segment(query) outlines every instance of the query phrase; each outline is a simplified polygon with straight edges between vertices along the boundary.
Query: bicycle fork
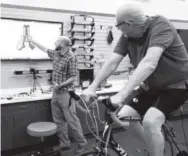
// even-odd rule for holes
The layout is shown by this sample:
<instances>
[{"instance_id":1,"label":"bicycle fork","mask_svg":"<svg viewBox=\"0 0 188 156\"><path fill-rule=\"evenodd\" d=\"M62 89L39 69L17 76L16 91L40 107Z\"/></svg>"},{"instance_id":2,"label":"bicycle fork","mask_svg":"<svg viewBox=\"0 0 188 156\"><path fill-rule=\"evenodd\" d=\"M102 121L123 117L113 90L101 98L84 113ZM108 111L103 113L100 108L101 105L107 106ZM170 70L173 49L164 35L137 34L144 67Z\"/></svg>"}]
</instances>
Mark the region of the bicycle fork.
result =
<instances>
[{"instance_id":1,"label":"bicycle fork","mask_svg":"<svg viewBox=\"0 0 188 156\"><path fill-rule=\"evenodd\" d=\"M112 134L112 126L111 124L107 124L106 123L105 128L103 132L103 137L105 141L104 150L105 156L107 156L107 155L108 149L107 151L109 144L111 148L120 156L128 156L128 153L124 150L122 146L115 141Z\"/></svg>"}]
</instances>

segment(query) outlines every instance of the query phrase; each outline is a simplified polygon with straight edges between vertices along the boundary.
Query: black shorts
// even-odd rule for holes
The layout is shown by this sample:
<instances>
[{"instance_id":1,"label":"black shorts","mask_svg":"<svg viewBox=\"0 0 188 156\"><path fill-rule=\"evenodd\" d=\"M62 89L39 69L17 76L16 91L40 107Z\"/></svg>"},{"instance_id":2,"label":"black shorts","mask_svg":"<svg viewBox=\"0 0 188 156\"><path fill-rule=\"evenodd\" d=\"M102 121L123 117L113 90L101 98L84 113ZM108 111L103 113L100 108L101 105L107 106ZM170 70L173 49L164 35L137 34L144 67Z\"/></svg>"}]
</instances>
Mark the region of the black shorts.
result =
<instances>
[{"instance_id":1,"label":"black shorts","mask_svg":"<svg viewBox=\"0 0 188 156\"><path fill-rule=\"evenodd\" d=\"M143 92L138 95L130 100L129 101L128 105L129 105L133 108L142 116L144 116L147 111L150 107L154 107L158 109L164 113L167 118L168 116L168 115L179 108L179 107L183 105L188 97L188 90L184 89L163 89L165 90L156 91L152 91L150 90L146 92Z\"/></svg>"}]
</instances>

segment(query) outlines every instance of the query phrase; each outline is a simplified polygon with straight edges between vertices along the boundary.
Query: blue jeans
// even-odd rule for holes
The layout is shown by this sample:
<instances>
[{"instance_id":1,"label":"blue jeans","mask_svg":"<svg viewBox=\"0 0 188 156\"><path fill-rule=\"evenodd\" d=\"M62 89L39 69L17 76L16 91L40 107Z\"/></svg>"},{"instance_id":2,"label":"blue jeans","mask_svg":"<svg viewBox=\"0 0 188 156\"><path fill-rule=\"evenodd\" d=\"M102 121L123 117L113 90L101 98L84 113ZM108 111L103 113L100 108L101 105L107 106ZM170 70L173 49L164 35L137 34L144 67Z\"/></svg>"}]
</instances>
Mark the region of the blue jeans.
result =
<instances>
[{"instance_id":1,"label":"blue jeans","mask_svg":"<svg viewBox=\"0 0 188 156\"><path fill-rule=\"evenodd\" d=\"M58 92L53 92L52 100L51 102L52 116L55 123L56 123L58 128L57 133L58 136L60 141L60 146L62 147L66 147L71 145L68 135L68 126L69 126L72 132L71 134L73 134L73 137L79 146L83 146L86 144L86 140L83 134L83 133L79 118L77 117L76 112L75 102L72 98L71 103L70 107L69 105L70 96L69 93L67 91L62 91Z\"/></svg>"}]
</instances>

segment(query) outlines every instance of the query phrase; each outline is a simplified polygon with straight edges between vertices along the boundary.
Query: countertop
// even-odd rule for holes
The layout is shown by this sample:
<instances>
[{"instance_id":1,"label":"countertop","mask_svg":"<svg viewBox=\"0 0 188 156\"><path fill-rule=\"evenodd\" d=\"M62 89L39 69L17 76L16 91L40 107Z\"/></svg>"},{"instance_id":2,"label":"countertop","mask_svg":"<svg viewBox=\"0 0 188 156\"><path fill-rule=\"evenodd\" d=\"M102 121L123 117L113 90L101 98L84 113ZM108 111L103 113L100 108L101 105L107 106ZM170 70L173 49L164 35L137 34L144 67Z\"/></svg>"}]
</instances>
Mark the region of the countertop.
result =
<instances>
[{"instance_id":1,"label":"countertop","mask_svg":"<svg viewBox=\"0 0 188 156\"><path fill-rule=\"evenodd\" d=\"M52 95L52 92L43 93L42 95L42 93L38 91L37 93L33 95L21 96L14 96L16 95L12 96L13 95L7 96L9 97L7 100L7 97L1 97L1 103L0 103L1 105L15 103L26 102L31 101L35 101L51 99ZM107 82L107 84L111 85L112 86L105 88L100 89L102 90L97 91L97 94L105 94L118 92L123 86L124 83L125 85L126 80L112 80ZM82 90L76 90L76 91L78 94L81 93Z\"/></svg>"}]
</instances>

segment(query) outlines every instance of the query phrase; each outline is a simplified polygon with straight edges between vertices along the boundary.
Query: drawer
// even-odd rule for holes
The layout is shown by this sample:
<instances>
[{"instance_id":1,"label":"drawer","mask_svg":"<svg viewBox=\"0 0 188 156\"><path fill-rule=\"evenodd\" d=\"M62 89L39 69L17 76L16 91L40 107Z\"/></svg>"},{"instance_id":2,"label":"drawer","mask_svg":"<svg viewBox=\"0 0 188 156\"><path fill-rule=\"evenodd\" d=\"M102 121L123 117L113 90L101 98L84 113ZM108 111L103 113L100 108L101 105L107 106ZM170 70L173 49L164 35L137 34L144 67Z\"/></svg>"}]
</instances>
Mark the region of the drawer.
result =
<instances>
[{"instance_id":1,"label":"drawer","mask_svg":"<svg viewBox=\"0 0 188 156\"><path fill-rule=\"evenodd\" d=\"M24 102L22 103L18 103L6 105L7 109L6 107L6 114L12 114L17 113L23 111L32 111L33 112L34 111L35 113L36 109L36 102Z\"/></svg>"}]
</instances>

